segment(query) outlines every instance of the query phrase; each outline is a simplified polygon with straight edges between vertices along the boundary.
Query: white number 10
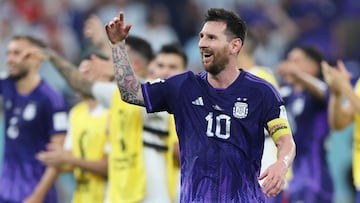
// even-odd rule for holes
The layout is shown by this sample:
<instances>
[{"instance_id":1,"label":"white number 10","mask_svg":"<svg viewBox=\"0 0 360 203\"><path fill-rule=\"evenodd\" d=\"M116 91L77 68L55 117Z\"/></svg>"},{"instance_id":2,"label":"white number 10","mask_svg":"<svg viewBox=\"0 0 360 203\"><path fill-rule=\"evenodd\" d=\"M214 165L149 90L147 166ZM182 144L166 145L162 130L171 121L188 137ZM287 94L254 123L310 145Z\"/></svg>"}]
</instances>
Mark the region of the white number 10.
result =
<instances>
[{"instance_id":1,"label":"white number 10","mask_svg":"<svg viewBox=\"0 0 360 203\"><path fill-rule=\"evenodd\" d=\"M230 131L231 117L228 117L230 116L223 114L219 114L221 115L216 116L215 135L216 137L224 139L228 139L230 136ZM213 127L213 114L211 111L205 118L207 122L207 129L206 133L208 137L212 137L214 136ZM224 120L225 122L225 130L222 130L221 120Z\"/></svg>"}]
</instances>

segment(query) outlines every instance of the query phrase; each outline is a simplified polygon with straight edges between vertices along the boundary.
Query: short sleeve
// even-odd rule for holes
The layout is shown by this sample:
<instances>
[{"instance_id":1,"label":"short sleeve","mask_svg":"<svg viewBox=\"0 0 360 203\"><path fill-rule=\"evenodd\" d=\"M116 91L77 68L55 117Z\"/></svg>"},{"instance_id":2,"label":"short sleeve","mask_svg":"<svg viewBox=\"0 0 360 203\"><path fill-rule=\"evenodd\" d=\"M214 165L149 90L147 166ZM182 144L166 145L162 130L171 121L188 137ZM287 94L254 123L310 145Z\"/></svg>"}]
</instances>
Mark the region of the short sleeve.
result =
<instances>
[{"instance_id":1,"label":"short sleeve","mask_svg":"<svg viewBox=\"0 0 360 203\"><path fill-rule=\"evenodd\" d=\"M72 136L71 129L71 125L69 125L68 128L67 135L66 135L63 148L65 149L63 150L70 151L71 151L73 146L72 145Z\"/></svg>"},{"instance_id":2,"label":"short sleeve","mask_svg":"<svg viewBox=\"0 0 360 203\"><path fill-rule=\"evenodd\" d=\"M152 82L148 82L142 85L142 91L146 108L148 113L153 112L166 111L173 114L176 107L176 104L179 98L180 92L182 85L192 72L189 71L184 73L174 76L164 80L157 80Z\"/></svg>"},{"instance_id":3,"label":"short sleeve","mask_svg":"<svg viewBox=\"0 0 360 203\"><path fill-rule=\"evenodd\" d=\"M62 133L66 133L68 126L68 113L66 105L64 99L61 95L54 91L52 91L48 88L45 88L41 90L43 91L47 91L47 97L48 99L46 103L42 103L42 105L46 105L45 106L44 112L45 111L50 121L49 132L50 135L53 135Z\"/></svg>"},{"instance_id":4,"label":"short sleeve","mask_svg":"<svg viewBox=\"0 0 360 203\"><path fill-rule=\"evenodd\" d=\"M272 86L268 86L269 89L270 87L270 91L266 91L265 96L266 100L264 100L264 104L263 106L265 107L264 112L264 118L265 124L274 119L281 118L283 118L287 120L286 110L284 106L284 102L281 97L278 91Z\"/></svg>"}]
</instances>

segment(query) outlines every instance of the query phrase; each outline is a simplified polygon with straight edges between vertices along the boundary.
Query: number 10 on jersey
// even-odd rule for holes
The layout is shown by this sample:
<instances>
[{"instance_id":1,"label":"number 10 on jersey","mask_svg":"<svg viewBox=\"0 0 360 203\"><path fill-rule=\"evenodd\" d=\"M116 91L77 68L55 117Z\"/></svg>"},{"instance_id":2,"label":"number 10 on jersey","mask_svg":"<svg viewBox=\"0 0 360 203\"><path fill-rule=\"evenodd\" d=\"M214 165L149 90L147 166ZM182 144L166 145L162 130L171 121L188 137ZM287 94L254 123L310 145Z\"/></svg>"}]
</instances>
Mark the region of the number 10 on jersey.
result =
<instances>
[{"instance_id":1,"label":"number 10 on jersey","mask_svg":"<svg viewBox=\"0 0 360 203\"><path fill-rule=\"evenodd\" d=\"M216 137L224 139L228 139L230 136L231 117L225 114L222 114L215 116L215 120L214 117L213 112L209 112L209 113L205 118L205 119L207 122L207 129L206 133L208 137L212 137L216 136Z\"/></svg>"}]
</instances>

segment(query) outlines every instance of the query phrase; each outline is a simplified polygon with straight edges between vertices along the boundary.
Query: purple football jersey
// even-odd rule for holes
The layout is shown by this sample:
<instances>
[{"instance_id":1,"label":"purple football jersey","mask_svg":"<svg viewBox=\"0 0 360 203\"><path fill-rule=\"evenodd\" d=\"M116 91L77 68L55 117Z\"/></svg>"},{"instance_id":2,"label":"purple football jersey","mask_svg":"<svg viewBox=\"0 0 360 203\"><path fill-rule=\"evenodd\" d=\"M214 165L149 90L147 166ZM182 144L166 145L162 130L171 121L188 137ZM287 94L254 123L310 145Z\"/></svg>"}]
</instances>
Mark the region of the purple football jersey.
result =
<instances>
[{"instance_id":1,"label":"purple football jersey","mask_svg":"<svg viewBox=\"0 0 360 203\"><path fill-rule=\"evenodd\" d=\"M66 118L67 116L65 104L63 98L53 90L43 81L31 92L25 95L18 93L15 87L15 83L10 79L0 80L0 90L3 98L5 117L5 144L4 159L1 178L0 179L0 199L15 202L20 202L30 195L40 180L46 167L40 162L35 157L38 152L45 150L46 146L50 141L51 136L58 133L65 133L67 126ZM56 194L53 187L46 197L45 202L56 202Z\"/></svg>"},{"instance_id":2,"label":"purple football jersey","mask_svg":"<svg viewBox=\"0 0 360 203\"><path fill-rule=\"evenodd\" d=\"M181 162L181 202L265 202L265 197L258 182L264 143L264 128L267 122L280 117L280 107L284 103L271 84L242 70L235 82L225 89L215 89L207 81L207 73L203 72L197 75L190 71L158 82L143 84L142 89L148 112L167 111L175 116L176 127L179 138Z\"/></svg>"},{"instance_id":3,"label":"purple football jersey","mask_svg":"<svg viewBox=\"0 0 360 203\"><path fill-rule=\"evenodd\" d=\"M292 167L293 175L289 185L289 189L291 196L305 200L305 202L320 202L321 199L331 202L333 195L333 184L328 164L327 163L325 145L326 139L330 132L327 118L327 101L315 98L308 91L296 92L289 86L282 86L282 92L287 92L289 95L283 95L292 129L295 143L296 143L296 158L293 163Z\"/></svg>"}]
</instances>

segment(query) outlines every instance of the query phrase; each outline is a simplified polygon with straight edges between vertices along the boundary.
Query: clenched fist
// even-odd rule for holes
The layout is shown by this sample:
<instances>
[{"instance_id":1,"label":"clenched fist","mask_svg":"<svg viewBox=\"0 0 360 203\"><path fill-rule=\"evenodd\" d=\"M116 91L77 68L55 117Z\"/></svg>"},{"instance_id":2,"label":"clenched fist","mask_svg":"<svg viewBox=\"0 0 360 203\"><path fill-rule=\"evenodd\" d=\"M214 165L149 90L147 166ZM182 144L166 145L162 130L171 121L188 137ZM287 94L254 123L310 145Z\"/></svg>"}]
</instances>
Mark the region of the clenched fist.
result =
<instances>
[{"instance_id":1,"label":"clenched fist","mask_svg":"<svg viewBox=\"0 0 360 203\"><path fill-rule=\"evenodd\" d=\"M116 44L122 41L128 36L131 25L129 24L125 25L124 20L124 13L122 12L120 12L118 17L116 17L111 21L105 25L105 29L109 40L112 44Z\"/></svg>"}]
</instances>

